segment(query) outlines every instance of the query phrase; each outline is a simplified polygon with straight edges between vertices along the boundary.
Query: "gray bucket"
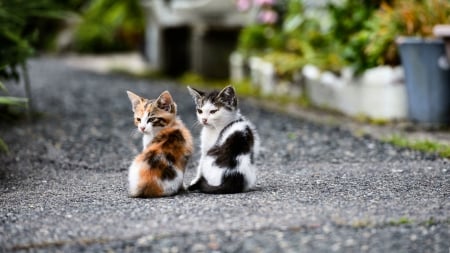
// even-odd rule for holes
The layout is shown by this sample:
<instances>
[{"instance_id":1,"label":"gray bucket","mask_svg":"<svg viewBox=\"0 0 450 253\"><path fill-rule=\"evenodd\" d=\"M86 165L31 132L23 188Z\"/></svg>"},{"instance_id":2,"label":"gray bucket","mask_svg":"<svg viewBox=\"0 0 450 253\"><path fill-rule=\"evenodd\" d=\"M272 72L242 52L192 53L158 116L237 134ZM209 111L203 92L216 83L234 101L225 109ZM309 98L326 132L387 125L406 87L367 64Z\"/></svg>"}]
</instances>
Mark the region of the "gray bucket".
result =
<instances>
[{"instance_id":1,"label":"gray bucket","mask_svg":"<svg viewBox=\"0 0 450 253\"><path fill-rule=\"evenodd\" d=\"M443 124L450 124L450 72L446 56L444 42L436 39L430 40L426 40L418 38L400 38L396 41L399 48L401 60L405 71L406 87L408 97L409 117L412 120L420 123Z\"/></svg>"}]
</instances>

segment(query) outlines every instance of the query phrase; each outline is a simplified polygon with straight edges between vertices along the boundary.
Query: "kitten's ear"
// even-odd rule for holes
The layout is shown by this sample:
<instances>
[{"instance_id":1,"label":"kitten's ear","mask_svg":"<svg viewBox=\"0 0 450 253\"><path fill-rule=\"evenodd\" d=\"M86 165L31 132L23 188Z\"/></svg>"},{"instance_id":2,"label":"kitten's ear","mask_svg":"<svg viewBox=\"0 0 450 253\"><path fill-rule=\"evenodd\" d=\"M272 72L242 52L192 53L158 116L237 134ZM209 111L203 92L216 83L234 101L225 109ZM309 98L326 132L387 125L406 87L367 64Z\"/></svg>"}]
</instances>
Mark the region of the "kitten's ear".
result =
<instances>
[{"instance_id":1,"label":"kitten's ear","mask_svg":"<svg viewBox=\"0 0 450 253\"><path fill-rule=\"evenodd\" d=\"M173 101L172 97L168 91L164 91L158 98L156 101L157 105L157 107L168 112L174 113L175 111L175 105Z\"/></svg>"},{"instance_id":2,"label":"kitten's ear","mask_svg":"<svg viewBox=\"0 0 450 253\"><path fill-rule=\"evenodd\" d=\"M218 97L219 101L220 101L226 105L233 108L237 107L237 99L236 94L234 88L230 85L228 86L227 86L223 89L220 92L217 97Z\"/></svg>"},{"instance_id":3,"label":"kitten's ear","mask_svg":"<svg viewBox=\"0 0 450 253\"><path fill-rule=\"evenodd\" d=\"M195 103L198 104L198 102L205 94L205 93L199 90L192 88L189 86L186 87L188 88L189 92L193 98Z\"/></svg>"},{"instance_id":4,"label":"kitten's ear","mask_svg":"<svg viewBox=\"0 0 450 253\"><path fill-rule=\"evenodd\" d=\"M128 91L126 91L129 98L132 104L132 109L134 113L136 107L140 102L144 100L145 99L141 97L132 92Z\"/></svg>"}]
</instances>

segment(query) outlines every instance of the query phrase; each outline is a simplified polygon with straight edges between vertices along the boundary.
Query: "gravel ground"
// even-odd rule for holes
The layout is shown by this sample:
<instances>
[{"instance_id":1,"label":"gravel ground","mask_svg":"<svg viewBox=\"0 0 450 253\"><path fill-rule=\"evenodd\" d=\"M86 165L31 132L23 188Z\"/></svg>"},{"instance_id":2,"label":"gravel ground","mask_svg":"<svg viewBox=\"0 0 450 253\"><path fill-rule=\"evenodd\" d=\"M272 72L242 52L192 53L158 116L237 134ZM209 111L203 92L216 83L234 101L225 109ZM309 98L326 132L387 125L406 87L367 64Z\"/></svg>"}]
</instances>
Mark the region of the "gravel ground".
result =
<instances>
[{"instance_id":1,"label":"gravel ground","mask_svg":"<svg viewBox=\"0 0 450 253\"><path fill-rule=\"evenodd\" d=\"M25 251L101 252L105 251L134 252L150 251L157 252L450 252L450 162L433 155L405 149L399 149L366 136L356 138L348 131L339 127L315 124L306 120L265 110L246 101L241 101L242 112L256 125L262 140L262 153L258 160L259 176L257 188L249 193L230 195L209 195L193 193L158 199L134 199L127 196L126 183L127 167L141 148L140 136L135 134L130 103L124 90L130 90L154 98L166 89L170 90L178 106L181 117L197 138L200 129L195 123L194 105L186 88L168 81L140 80L117 75L101 75L69 67L63 59L40 58L29 61L35 107L44 113L41 118L31 124L23 123L8 126L0 122L0 135L9 144L11 155L0 155L0 252ZM194 175L198 157L198 150L190 163L185 181L189 182ZM21 94L23 87L9 87L13 94Z\"/></svg>"}]
</instances>

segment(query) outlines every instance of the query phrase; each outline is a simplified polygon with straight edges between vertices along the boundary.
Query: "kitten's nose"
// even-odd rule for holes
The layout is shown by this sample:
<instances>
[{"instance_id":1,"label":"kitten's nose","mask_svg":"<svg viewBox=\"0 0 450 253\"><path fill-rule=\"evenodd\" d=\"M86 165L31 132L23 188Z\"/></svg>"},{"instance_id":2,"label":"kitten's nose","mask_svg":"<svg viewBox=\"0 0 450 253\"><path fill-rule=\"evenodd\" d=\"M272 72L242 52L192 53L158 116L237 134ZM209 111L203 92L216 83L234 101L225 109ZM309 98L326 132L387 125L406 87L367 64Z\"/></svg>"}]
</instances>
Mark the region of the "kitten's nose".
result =
<instances>
[{"instance_id":1,"label":"kitten's nose","mask_svg":"<svg viewBox=\"0 0 450 253\"><path fill-rule=\"evenodd\" d=\"M143 133L145 131L145 127L140 127L140 129Z\"/></svg>"},{"instance_id":2,"label":"kitten's nose","mask_svg":"<svg viewBox=\"0 0 450 253\"><path fill-rule=\"evenodd\" d=\"M207 123L207 119L205 117L203 120L202 118L202 123L205 124Z\"/></svg>"}]
</instances>

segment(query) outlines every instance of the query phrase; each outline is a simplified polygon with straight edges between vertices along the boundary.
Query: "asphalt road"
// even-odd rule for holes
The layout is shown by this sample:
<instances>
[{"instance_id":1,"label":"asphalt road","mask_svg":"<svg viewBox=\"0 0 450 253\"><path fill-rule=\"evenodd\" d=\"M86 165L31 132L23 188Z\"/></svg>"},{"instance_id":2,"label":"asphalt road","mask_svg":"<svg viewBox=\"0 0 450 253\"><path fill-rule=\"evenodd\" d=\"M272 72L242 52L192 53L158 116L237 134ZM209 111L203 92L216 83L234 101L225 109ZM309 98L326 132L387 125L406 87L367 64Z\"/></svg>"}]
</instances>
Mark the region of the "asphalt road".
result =
<instances>
[{"instance_id":1,"label":"asphalt road","mask_svg":"<svg viewBox=\"0 0 450 253\"><path fill-rule=\"evenodd\" d=\"M43 251L80 252L84 251L101 252L325 252L450 252L450 162L435 156L405 149L399 149L366 136L356 138L347 130L334 126L319 125L302 119L265 110L245 100L241 101L242 112L256 125L262 140L262 153L257 162L259 169L257 188L250 192L232 195L210 195L192 193L157 199L135 199L127 196L127 167L141 148L140 136L134 133L130 103L124 91L128 90L153 98L167 88L178 103L179 114L192 131L198 145L199 128L195 123L194 105L186 88L169 81L144 80L115 75L103 75L75 69L66 65L63 59L41 58L29 61L35 107L44 113L33 123L22 122L11 125L0 122L0 136L10 145L11 155L0 155L0 252ZM198 149L190 162L185 182L189 182L194 175L198 157ZM8 85L13 94L21 94L24 87Z\"/></svg>"}]
</instances>

